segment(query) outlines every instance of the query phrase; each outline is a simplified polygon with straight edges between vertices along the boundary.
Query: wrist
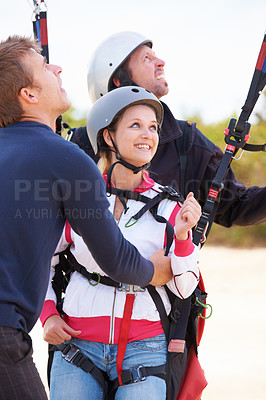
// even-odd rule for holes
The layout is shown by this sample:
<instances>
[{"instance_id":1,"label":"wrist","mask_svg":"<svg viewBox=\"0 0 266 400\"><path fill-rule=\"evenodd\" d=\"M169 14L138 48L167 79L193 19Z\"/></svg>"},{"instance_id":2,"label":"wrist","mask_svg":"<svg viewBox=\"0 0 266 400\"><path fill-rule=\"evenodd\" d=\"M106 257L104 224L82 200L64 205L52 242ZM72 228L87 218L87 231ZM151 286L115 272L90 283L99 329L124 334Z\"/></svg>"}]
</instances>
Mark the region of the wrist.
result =
<instances>
[{"instance_id":1,"label":"wrist","mask_svg":"<svg viewBox=\"0 0 266 400\"><path fill-rule=\"evenodd\" d=\"M185 241L189 238L189 234L188 232L182 233L177 233L175 230L175 238L180 241Z\"/></svg>"}]
</instances>

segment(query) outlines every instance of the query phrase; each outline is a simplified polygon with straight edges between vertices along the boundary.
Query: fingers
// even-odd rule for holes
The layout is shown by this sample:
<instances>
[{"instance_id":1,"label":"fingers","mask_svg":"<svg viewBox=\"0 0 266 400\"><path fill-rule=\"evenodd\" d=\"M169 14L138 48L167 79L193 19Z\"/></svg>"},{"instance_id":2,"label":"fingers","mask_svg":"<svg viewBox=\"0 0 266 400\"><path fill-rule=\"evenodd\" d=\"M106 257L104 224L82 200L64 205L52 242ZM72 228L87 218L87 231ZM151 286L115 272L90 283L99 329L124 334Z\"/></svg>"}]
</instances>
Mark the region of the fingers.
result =
<instances>
[{"instance_id":1,"label":"fingers","mask_svg":"<svg viewBox=\"0 0 266 400\"><path fill-rule=\"evenodd\" d=\"M180 216L190 224L195 224L191 226L191 227L195 225L198 221L201 215L201 208L199 204L194 197L193 193L191 191L186 198L186 199L183 204L180 211Z\"/></svg>"},{"instance_id":2,"label":"fingers","mask_svg":"<svg viewBox=\"0 0 266 400\"><path fill-rule=\"evenodd\" d=\"M73 335L75 337L81 334L81 331L78 331L73 329L62 320L60 316L56 315L53 315L47 319L44 325L44 334L43 336L45 341L52 344L56 345L61 343L66 340L70 340Z\"/></svg>"},{"instance_id":3,"label":"fingers","mask_svg":"<svg viewBox=\"0 0 266 400\"><path fill-rule=\"evenodd\" d=\"M180 240L186 240L188 236L187 235L188 231L196 225L201 215L201 208L191 191L187 196L184 202L181 207L180 211L177 213L175 221L175 231L176 237Z\"/></svg>"}]
</instances>

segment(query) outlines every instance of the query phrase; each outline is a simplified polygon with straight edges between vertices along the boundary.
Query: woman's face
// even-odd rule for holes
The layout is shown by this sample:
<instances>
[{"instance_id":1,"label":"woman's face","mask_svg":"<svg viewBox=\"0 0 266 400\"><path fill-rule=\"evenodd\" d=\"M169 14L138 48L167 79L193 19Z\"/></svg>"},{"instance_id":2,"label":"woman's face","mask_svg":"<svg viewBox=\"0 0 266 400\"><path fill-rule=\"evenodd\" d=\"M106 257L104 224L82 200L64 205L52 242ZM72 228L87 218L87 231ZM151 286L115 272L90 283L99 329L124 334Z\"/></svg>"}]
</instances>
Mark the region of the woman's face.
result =
<instances>
[{"instance_id":1,"label":"woman's face","mask_svg":"<svg viewBox=\"0 0 266 400\"><path fill-rule=\"evenodd\" d=\"M136 166L141 166L151 161L157 149L158 143L158 126L155 113L151 107L144 105L136 105L126 109L120 121L118 122L116 131L111 134L118 149L120 156L126 161ZM112 144L108 143L111 147Z\"/></svg>"}]
</instances>

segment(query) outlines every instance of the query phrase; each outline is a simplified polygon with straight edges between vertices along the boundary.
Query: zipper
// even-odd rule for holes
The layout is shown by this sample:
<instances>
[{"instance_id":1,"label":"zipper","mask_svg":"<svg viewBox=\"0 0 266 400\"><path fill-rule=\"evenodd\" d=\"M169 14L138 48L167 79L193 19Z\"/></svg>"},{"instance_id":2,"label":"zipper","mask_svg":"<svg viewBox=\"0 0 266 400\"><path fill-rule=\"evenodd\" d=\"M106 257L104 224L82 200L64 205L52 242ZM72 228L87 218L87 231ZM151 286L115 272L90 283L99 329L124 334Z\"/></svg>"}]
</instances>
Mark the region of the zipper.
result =
<instances>
[{"instance_id":1,"label":"zipper","mask_svg":"<svg viewBox=\"0 0 266 400\"><path fill-rule=\"evenodd\" d=\"M111 320L110 328L109 343L110 344L112 345L114 340L112 339L114 339L113 335L114 337L114 324L115 318L114 313L116 297L116 290L114 287L114 295L112 311Z\"/></svg>"}]
</instances>

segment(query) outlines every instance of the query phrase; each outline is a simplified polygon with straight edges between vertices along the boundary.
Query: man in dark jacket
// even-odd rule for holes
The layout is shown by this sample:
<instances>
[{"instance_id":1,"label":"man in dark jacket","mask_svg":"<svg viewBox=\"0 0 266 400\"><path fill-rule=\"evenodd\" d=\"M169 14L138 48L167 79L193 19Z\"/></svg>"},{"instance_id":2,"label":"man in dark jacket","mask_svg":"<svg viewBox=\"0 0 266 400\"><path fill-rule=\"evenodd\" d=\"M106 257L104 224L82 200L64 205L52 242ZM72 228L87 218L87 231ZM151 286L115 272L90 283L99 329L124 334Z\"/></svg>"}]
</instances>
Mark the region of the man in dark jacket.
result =
<instances>
[{"instance_id":1,"label":"man in dark jacket","mask_svg":"<svg viewBox=\"0 0 266 400\"><path fill-rule=\"evenodd\" d=\"M222 151L203 135L196 127L194 123L190 125L185 121L176 120L167 105L163 103L164 109L164 120L160 136L159 146L156 154L152 161L150 169L151 176L158 182L165 185L171 185L179 188L185 195L192 191L202 206L208 194L208 190L223 155ZM90 97L93 102L109 91L121 86L132 84L141 86L154 93L159 99L168 93L168 85L164 75L164 61L158 58L152 50L152 41L140 34L133 32L120 32L108 38L98 46L91 60L88 71L88 86ZM253 187L245 188L236 178L231 167L224 182L224 188L221 192L221 198L214 222L227 227L234 225L250 225L266 221L266 188ZM86 134L86 127L75 130L71 139L87 152L95 161L97 160L92 150Z\"/></svg>"}]
</instances>

